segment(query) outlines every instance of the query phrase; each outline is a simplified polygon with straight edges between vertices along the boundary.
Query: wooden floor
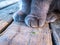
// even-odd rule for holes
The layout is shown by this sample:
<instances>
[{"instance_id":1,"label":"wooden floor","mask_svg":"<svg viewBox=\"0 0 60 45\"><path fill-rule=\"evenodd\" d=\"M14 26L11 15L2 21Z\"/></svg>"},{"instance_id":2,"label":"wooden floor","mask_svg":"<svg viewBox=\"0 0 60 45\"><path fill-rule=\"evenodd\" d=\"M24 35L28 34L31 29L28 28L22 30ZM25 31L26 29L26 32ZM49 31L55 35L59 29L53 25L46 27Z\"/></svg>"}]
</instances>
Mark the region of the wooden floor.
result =
<instances>
[{"instance_id":1,"label":"wooden floor","mask_svg":"<svg viewBox=\"0 0 60 45\"><path fill-rule=\"evenodd\" d=\"M9 5L2 6L2 9L0 6L0 45L55 45L53 42L52 37L53 33L52 35L50 28L49 30L49 26L47 22L42 28L33 28L26 26L24 22L22 22L18 23L13 21L12 16L19 8L18 5L19 4L15 2L14 5L12 2L12 6L9 2ZM58 42L60 43L60 41ZM3 9L3 7L4 7L4 8ZM59 44L59 45L60 45L60 44Z\"/></svg>"}]
</instances>

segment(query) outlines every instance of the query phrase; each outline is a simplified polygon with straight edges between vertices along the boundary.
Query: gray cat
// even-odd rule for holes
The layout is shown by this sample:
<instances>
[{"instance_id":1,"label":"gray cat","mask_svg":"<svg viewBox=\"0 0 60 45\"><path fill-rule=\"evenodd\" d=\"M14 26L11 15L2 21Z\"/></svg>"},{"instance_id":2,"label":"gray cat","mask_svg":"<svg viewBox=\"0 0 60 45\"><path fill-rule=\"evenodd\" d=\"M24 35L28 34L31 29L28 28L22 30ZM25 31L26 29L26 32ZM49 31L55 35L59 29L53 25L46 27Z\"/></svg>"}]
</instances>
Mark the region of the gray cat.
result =
<instances>
[{"instance_id":1,"label":"gray cat","mask_svg":"<svg viewBox=\"0 0 60 45\"><path fill-rule=\"evenodd\" d=\"M22 1L22 4L19 11L16 12L13 17L14 21L18 22L23 21L25 21L25 24L32 27L41 27L45 24L46 20L50 21L51 23L51 19L53 19L52 22L57 18L50 18L53 17L51 16L56 17L55 14L56 13L50 13L52 12L56 9L60 10L58 9L60 9L59 3L60 4L60 2L59 2L60 0L20 0L21 3ZM57 7L56 8L56 6L57 6Z\"/></svg>"}]
</instances>

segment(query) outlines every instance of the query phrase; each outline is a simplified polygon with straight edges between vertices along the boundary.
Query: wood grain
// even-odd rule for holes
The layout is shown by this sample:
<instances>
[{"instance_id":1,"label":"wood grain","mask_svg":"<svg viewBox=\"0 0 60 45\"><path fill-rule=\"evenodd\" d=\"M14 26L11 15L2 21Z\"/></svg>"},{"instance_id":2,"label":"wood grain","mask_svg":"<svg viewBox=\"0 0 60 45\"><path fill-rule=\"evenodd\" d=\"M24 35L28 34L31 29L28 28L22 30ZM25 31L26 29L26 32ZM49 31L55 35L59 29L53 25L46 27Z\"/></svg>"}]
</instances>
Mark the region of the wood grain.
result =
<instances>
[{"instance_id":1,"label":"wood grain","mask_svg":"<svg viewBox=\"0 0 60 45\"><path fill-rule=\"evenodd\" d=\"M15 36L16 35L17 35L19 27L19 25L13 23L1 34L0 39L0 45L8 45L12 42L11 41Z\"/></svg>"},{"instance_id":2,"label":"wood grain","mask_svg":"<svg viewBox=\"0 0 60 45\"><path fill-rule=\"evenodd\" d=\"M52 45L52 40L51 40L51 33L49 29L49 27L48 24L45 24L42 28L32 28L25 25L24 23L16 23L16 22L14 22L6 29L2 36L0 37L0 39L3 39L3 41L2 40L0 40L1 43L0 43L1 45L6 45L9 44L9 45ZM5 40L4 36L5 37L10 40ZM4 40L5 40L5 41Z\"/></svg>"},{"instance_id":3,"label":"wood grain","mask_svg":"<svg viewBox=\"0 0 60 45\"><path fill-rule=\"evenodd\" d=\"M12 22L13 19L12 19L12 16L14 14L14 12L16 12L18 10L18 6L17 6L18 4L17 3L13 5L10 6L5 8L5 9L0 10L0 19L2 20L0 21L0 33L3 32L8 26ZM11 1L11 0L10 0ZM13 0L12 1L13 1ZM10 2L9 2L10 3Z\"/></svg>"},{"instance_id":4,"label":"wood grain","mask_svg":"<svg viewBox=\"0 0 60 45\"><path fill-rule=\"evenodd\" d=\"M9 23L2 20L0 22L0 34L2 32L5 27L7 27L8 24Z\"/></svg>"},{"instance_id":5,"label":"wood grain","mask_svg":"<svg viewBox=\"0 0 60 45\"><path fill-rule=\"evenodd\" d=\"M0 3L0 9L1 9L8 6L17 2L19 1L17 0L13 1L15 0L6 0L1 2Z\"/></svg>"},{"instance_id":6,"label":"wood grain","mask_svg":"<svg viewBox=\"0 0 60 45\"><path fill-rule=\"evenodd\" d=\"M1 33L6 29L4 28L8 28L6 27L12 22L12 18L13 17L9 18L6 20L5 21L3 20L0 21L0 33Z\"/></svg>"}]
</instances>

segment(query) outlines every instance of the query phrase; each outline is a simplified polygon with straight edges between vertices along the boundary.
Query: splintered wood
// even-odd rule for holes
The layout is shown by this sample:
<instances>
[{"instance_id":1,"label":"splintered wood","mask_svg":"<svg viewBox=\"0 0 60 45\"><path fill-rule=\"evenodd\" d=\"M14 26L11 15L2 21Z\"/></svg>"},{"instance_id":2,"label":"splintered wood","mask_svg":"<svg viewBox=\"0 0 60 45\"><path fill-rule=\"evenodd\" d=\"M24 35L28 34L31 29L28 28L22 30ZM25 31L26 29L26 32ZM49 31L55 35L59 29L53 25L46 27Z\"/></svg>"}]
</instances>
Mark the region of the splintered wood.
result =
<instances>
[{"instance_id":1,"label":"splintered wood","mask_svg":"<svg viewBox=\"0 0 60 45\"><path fill-rule=\"evenodd\" d=\"M44 27L40 28L32 28L27 26L23 23L19 23L13 22L3 33L3 34L0 38L0 45L52 45L51 32L50 32L48 24L45 24Z\"/></svg>"}]
</instances>

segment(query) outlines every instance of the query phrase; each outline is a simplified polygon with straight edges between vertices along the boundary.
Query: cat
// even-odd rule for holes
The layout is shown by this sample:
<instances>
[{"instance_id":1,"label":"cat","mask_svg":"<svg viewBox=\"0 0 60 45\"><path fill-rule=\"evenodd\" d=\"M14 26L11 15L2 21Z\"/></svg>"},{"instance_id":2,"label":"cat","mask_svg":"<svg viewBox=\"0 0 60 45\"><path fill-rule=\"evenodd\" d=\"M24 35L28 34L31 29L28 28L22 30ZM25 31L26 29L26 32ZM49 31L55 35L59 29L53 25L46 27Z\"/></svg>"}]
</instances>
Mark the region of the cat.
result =
<instances>
[{"instance_id":1,"label":"cat","mask_svg":"<svg viewBox=\"0 0 60 45\"><path fill-rule=\"evenodd\" d=\"M20 10L16 12L13 16L14 21L18 22L23 21L24 21L27 26L34 27L42 27L45 23L47 19L48 21L53 22L55 19L56 21L56 17L55 13L50 13L52 12L56 9L54 8L57 8L55 5L57 5L58 6L58 9L60 9L59 6L58 5L60 4L59 2L58 4L59 0L20 0L20 3L22 3L22 5L20 5ZM53 18L50 17L54 16L53 17ZM52 21L50 20L53 19ZM56 3L56 1L57 1L57 2ZM53 8L53 9L52 10L52 8ZM55 18L54 19L54 17L55 17Z\"/></svg>"},{"instance_id":2,"label":"cat","mask_svg":"<svg viewBox=\"0 0 60 45\"><path fill-rule=\"evenodd\" d=\"M18 4L20 5L18 5L20 9L15 13L14 13L13 17L14 21L18 22L23 21L24 21L24 18L29 14L31 6L31 0L19 0Z\"/></svg>"}]
</instances>

